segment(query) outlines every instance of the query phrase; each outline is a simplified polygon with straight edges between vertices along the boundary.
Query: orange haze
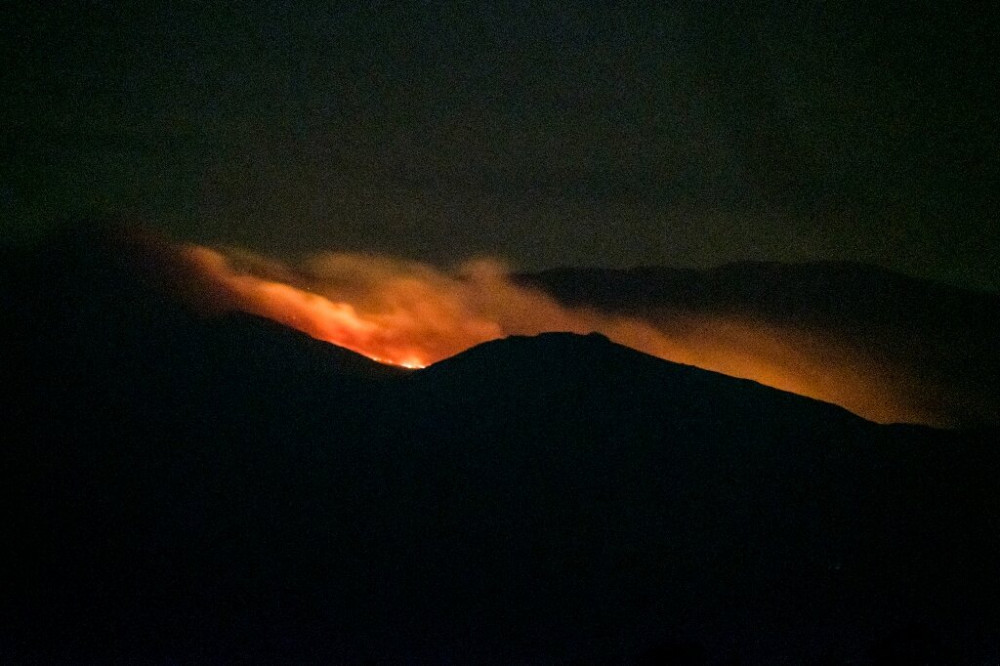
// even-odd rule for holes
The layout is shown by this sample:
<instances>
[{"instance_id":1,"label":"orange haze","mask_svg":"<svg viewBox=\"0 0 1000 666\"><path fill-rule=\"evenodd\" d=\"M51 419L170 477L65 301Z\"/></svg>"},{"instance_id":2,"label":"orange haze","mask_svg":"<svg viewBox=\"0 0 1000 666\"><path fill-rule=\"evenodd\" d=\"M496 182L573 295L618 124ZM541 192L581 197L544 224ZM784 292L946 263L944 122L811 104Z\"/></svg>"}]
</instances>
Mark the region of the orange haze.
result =
<instances>
[{"instance_id":1,"label":"orange haze","mask_svg":"<svg viewBox=\"0 0 1000 666\"><path fill-rule=\"evenodd\" d=\"M501 264L492 260L475 260L448 271L420 263L377 256L342 253L315 254L292 267L245 251L187 245L181 251L210 285L215 308L233 309L263 316L384 363L414 368L423 367L483 342L512 335L530 335L548 331L599 332L618 343L664 359L705 368L840 405L870 420L927 422L929 417L908 399L906 377L893 377L891 369L870 367L858 353L821 336L760 321L694 312L675 312L653 318L622 317L590 309L563 307L545 293L515 284ZM893 380L888 385L872 377Z\"/></svg>"}]
</instances>

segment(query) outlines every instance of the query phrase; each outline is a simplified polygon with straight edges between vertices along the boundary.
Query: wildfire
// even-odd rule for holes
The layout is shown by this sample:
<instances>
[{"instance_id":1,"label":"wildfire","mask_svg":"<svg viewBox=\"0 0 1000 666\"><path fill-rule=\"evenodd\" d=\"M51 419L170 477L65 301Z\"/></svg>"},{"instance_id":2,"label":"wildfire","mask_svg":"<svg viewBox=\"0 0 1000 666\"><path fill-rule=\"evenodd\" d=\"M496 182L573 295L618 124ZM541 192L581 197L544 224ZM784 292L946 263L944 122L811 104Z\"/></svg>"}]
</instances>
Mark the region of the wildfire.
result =
<instances>
[{"instance_id":1,"label":"wildfire","mask_svg":"<svg viewBox=\"0 0 1000 666\"><path fill-rule=\"evenodd\" d=\"M239 267L239 263L220 251L198 246L187 246L183 252L213 282L222 286L228 295L229 307L269 318L323 340L354 351L379 362L410 368L421 368L482 342L502 337L505 331L497 324L481 317L468 317L460 294L449 294L442 284L437 288L415 278L413 269L420 266L394 262L390 278L385 259L381 275L367 275L358 268L370 262L357 255L328 255L323 259L313 259L309 268L294 272L280 269L287 283L258 274L262 267L274 267L273 263Z\"/></svg>"},{"instance_id":2,"label":"wildfire","mask_svg":"<svg viewBox=\"0 0 1000 666\"><path fill-rule=\"evenodd\" d=\"M871 420L923 422L927 419L902 392L875 381L869 362L842 346L811 333L772 326L765 323L694 312L674 313L656 319L616 316L585 308L566 308L544 293L515 284L501 264L490 260L474 261L447 272L420 263L358 254L332 253L316 255L293 267L242 251L213 249L192 245L182 247L182 254L204 281L202 291L212 291L216 308L239 310L266 317L379 362L419 369L481 343L511 335L532 335L548 331L599 332L614 341L661 358L712 370L841 405Z\"/></svg>"}]
</instances>

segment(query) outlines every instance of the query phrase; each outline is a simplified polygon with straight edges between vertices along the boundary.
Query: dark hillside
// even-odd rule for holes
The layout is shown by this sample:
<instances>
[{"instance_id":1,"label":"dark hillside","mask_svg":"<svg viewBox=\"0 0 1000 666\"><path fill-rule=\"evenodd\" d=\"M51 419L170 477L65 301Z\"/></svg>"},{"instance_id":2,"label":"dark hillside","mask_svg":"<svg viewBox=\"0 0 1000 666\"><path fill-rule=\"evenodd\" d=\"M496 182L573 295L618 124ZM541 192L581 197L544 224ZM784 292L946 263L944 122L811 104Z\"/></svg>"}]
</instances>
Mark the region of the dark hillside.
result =
<instances>
[{"instance_id":1,"label":"dark hillside","mask_svg":"<svg viewBox=\"0 0 1000 666\"><path fill-rule=\"evenodd\" d=\"M0 580L0 654L8 661L237 661L628 662L657 655L702 655L711 663L885 663L913 651L937 655L940 663L983 663L1000 657L1000 501L994 489L1000 456L994 434L876 426L837 407L637 353L595 336L552 334L487 343L420 372L396 371L251 316L200 317L134 276L118 254L99 254L99 244L11 264L3 328L8 408L2 424L2 524L7 563Z\"/></svg>"},{"instance_id":2,"label":"dark hillside","mask_svg":"<svg viewBox=\"0 0 1000 666\"><path fill-rule=\"evenodd\" d=\"M873 382L885 384L887 392L902 390L902 399L923 423L964 427L1000 427L1000 294L971 291L917 279L862 264L843 262L819 262L802 264L740 263L704 270L650 267L621 270L575 268L557 269L517 276L521 283L542 289L566 305L596 307L600 310L643 319L669 335L684 335L688 321L737 322L751 332L758 330L769 336L787 334L798 348L816 347L829 365L845 376L869 376ZM792 364L784 371L808 373ZM863 414L863 403L851 407Z\"/></svg>"}]
</instances>

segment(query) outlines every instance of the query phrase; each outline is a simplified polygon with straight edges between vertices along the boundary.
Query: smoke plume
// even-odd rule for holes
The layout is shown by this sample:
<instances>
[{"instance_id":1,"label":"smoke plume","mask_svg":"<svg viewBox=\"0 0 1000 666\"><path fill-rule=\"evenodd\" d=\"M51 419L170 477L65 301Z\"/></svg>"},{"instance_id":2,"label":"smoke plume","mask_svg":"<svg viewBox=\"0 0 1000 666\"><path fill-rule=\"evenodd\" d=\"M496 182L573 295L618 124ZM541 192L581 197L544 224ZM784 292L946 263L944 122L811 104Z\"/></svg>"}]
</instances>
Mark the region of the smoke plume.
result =
<instances>
[{"instance_id":1,"label":"smoke plume","mask_svg":"<svg viewBox=\"0 0 1000 666\"><path fill-rule=\"evenodd\" d=\"M186 245L180 250L186 262L195 267L201 282L209 284L213 309L242 311L263 316L384 363L414 368L427 366L483 342L513 335L531 335L550 331L599 332L615 342L661 358L756 381L766 385L840 405L864 417L881 422L934 422L934 418L912 401L905 376L895 377L895 383L879 383L875 378L892 376L845 346L814 332L796 330L749 318L697 312L678 312L654 318L613 315L589 307L565 307L542 291L515 283L505 265L492 259L473 260L448 270L417 262L372 255L320 252L290 265L240 249Z\"/></svg>"}]
</instances>

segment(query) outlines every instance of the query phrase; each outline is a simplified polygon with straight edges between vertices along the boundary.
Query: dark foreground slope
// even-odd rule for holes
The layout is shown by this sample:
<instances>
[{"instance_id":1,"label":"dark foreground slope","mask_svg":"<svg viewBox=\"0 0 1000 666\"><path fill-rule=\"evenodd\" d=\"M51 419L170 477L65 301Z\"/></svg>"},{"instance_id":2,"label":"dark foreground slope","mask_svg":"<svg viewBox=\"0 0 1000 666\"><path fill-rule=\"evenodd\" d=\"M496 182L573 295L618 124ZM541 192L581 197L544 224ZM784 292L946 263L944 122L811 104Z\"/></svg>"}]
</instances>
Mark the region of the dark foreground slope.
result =
<instances>
[{"instance_id":1,"label":"dark foreground slope","mask_svg":"<svg viewBox=\"0 0 1000 666\"><path fill-rule=\"evenodd\" d=\"M892 663L979 663L1000 656L1000 578L996 476L1000 457L991 436L873 425L835 407L634 353L597 336L554 334L489 343L417 373L397 372L251 317L199 318L135 279L126 260L74 245L9 269L3 352L8 397L2 429L2 526L7 564L0 575L0 655L6 660L283 661L622 662L659 658L681 663Z\"/></svg>"}]
</instances>

